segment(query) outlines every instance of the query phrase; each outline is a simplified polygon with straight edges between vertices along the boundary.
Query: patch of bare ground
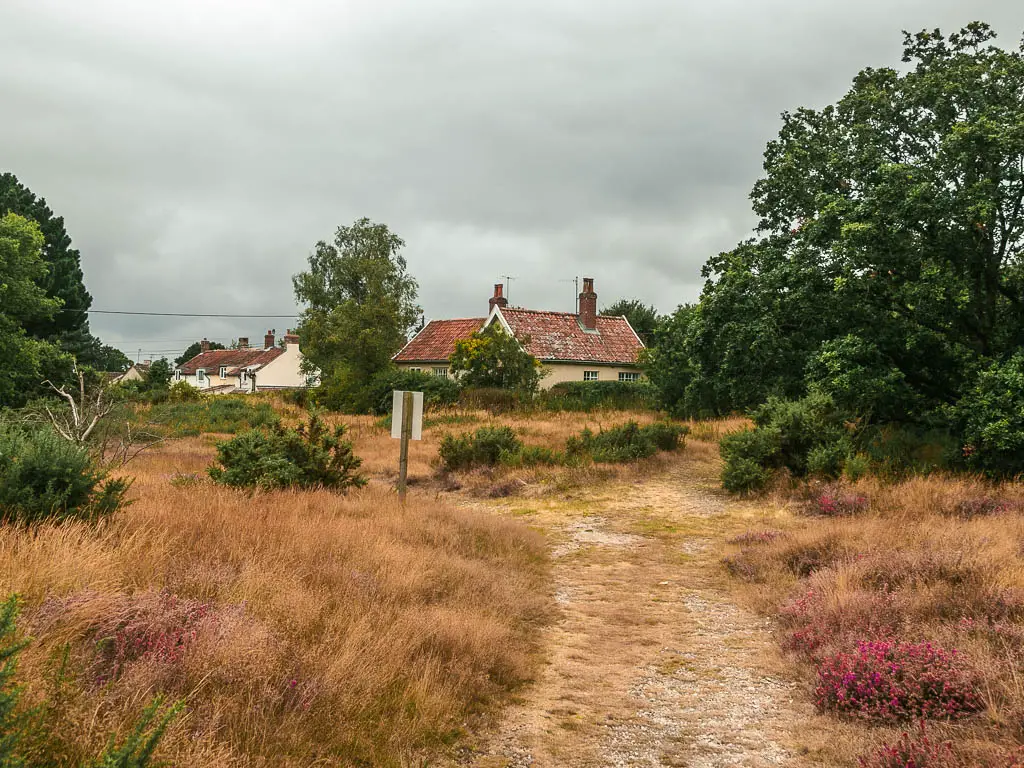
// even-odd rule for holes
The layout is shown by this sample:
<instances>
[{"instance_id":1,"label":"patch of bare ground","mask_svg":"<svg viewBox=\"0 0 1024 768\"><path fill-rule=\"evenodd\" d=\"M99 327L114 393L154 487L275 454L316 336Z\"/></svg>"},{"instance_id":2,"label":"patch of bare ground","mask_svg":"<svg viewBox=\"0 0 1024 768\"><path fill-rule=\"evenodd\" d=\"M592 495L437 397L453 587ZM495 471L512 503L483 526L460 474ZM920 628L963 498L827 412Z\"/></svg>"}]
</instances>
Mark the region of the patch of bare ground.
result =
<instances>
[{"instance_id":1,"label":"patch of bare ground","mask_svg":"<svg viewBox=\"0 0 1024 768\"><path fill-rule=\"evenodd\" d=\"M724 540L763 512L728 499L715 488L716 458L711 444L696 440L679 456L644 480L621 481L575 492L569 497L521 498L497 507L546 532L554 559L554 596L561 618L543 631L546 664L538 678L507 711L493 734L477 736L477 743L457 756L456 764L486 768L540 766L691 766L695 767L800 765L795 730L812 715L806 698L782 672L767 621L735 603L719 561Z\"/></svg>"}]
</instances>

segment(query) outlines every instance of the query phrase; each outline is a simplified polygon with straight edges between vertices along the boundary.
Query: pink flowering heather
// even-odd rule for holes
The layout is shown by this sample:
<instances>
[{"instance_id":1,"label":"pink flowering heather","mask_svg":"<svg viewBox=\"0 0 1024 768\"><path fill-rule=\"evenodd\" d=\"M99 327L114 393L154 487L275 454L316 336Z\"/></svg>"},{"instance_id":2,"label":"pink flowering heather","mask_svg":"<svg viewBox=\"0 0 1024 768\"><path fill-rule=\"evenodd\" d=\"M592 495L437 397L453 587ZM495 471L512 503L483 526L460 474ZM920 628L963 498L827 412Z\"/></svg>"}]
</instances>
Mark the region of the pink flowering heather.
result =
<instances>
[{"instance_id":1,"label":"pink flowering heather","mask_svg":"<svg viewBox=\"0 0 1024 768\"><path fill-rule=\"evenodd\" d=\"M964 499L956 505L955 514L959 517L968 519L1001 514L1011 511L1014 507L1013 502L988 496Z\"/></svg>"},{"instance_id":2,"label":"pink flowering heather","mask_svg":"<svg viewBox=\"0 0 1024 768\"><path fill-rule=\"evenodd\" d=\"M846 516L861 513L867 510L869 506L869 500L866 496L847 491L838 485L826 486L817 496L812 503L812 512L819 515L828 516Z\"/></svg>"},{"instance_id":3,"label":"pink flowering heather","mask_svg":"<svg viewBox=\"0 0 1024 768\"><path fill-rule=\"evenodd\" d=\"M858 759L859 768L960 768L963 764L955 755L950 742L936 743L927 738L923 724L920 733L917 737L905 732L895 744L884 744L876 750Z\"/></svg>"},{"instance_id":4,"label":"pink flowering heather","mask_svg":"<svg viewBox=\"0 0 1024 768\"><path fill-rule=\"evenodd\" d=\"M948 719L963 717L983 708L983 702L977 691L974 676L955 650L948 651L930 643L909 644L885 642L860 642L855 652L835 654L823 660L818 667L818 684L815 691L815 701L820 710L876 722L892 722L919 718Z\"/></svg>"},{"instance_id":5,"label":"pink flowering heather","mask_svg":"<svg viewBox=\"0 0 1024 768\"><path fill-rule=\"evenodd\" d=\"M130 663L144 659L175 665L181 661L188 646L197 636L202 622L208 618L211 608L208 604L192 600L183 600L172 594L162 593L154 600L148 595L138 600L112 629L109 634L97 643L98 655L94 667L96 684L101 685L118 678Z\"/></svg>"}]
</instances>

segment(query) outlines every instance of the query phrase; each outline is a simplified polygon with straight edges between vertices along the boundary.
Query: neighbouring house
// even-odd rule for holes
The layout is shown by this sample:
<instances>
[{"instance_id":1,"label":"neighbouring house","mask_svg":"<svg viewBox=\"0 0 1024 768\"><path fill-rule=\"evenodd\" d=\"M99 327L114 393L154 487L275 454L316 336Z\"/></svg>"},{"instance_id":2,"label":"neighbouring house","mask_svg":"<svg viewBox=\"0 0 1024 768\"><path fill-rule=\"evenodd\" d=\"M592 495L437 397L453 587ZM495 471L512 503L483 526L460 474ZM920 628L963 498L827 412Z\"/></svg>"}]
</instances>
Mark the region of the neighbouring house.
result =
<instances>
[{"instance_id":1,"label":"neighbouring house","mask_svg":"<svg viewBox=\"0 0 1024 768\"><path fill-rule=\"evenodd\" d=\"M644 345L625 317L600 316L597 312L597 296L592 278L583 278L583 290L579 295L579 309L576 313L532 310L509 307L501 284L495 284L487 317L429 321L393 359L400 368L442 376L449 376L449 357L455 350L455 342L497 322L509 333L519 339L528 339L526 350L540 361L547 373L540 383L545 388L566 381L638 381L642 375L638 357Z\"/></svg>"},{"instance_id":2,"label":"neighbouring house","mask_svg":"<svg viewBox=\"0 0 1024 768\"><path fill-rule=\"evenodd\" d=\"M140 382L145 380L149 372L152 360L146 360L140 363L132 364L127 371L117 375L111 379L111 383L122 383L134 381Z\"/></svg>"},{"instance_id":3,"label":"neighbouring house","mask_svg":"<svg viewBox=\"0 0 1024 768\"><path fill-rule=\"evenodd\" d=\"M262 348L251 348L246 337L239 338L236 349L210 350L206 338L201 341L201 352L173 370L173 382L183 381L207 393L220 394L314 387L319 383L319 374L305 375L301 369L302 358L298 336L289 330L283 338L283 345L276 345L274 331L267 331Z\"/></svg>"}]
</instances>

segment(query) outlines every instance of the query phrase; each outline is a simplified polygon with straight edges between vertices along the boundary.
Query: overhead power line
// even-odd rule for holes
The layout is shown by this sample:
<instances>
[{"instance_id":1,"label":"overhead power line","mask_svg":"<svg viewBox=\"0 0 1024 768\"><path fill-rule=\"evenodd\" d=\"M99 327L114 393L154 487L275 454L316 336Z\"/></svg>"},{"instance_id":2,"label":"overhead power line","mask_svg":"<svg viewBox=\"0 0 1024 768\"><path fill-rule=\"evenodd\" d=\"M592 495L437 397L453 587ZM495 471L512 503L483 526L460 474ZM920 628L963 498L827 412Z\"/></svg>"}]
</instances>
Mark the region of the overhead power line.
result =
<instances>
[{"instance_id":1,"label":"overhead power line","mask_svg":"<svg viewBox=\"0 0 1024 768\"><path fill-rule=\"evenodd\" d=\"M249 318L272 319L293 319L300 313L284 314L220 314L198 313L173 313L103 310L78 310L66 308L61 308L57 311L96 314L146 316L179 317L222 318Z\"/></svg>"}]
</instances>

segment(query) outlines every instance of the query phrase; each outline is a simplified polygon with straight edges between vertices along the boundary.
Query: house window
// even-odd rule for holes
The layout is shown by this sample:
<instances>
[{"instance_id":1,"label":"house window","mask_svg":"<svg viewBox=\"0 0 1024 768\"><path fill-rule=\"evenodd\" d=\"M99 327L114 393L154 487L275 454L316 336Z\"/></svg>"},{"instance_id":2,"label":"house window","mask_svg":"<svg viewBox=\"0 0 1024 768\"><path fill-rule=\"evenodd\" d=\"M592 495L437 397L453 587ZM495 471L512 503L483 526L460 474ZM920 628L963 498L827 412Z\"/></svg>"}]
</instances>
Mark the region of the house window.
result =
<instances>
[{"instance_id":1,"label":"house window","mask_svg":"<svg viewBox=\"0 0 1024 768\"><path fill-rule=\"evenodd\" d=\"M409 370L413 372L420 372L422 371L421 367L410 367Z\"/></svg>"},{"instance_id":2,"label":"house window","mask_svg":"<svg viewBox=\"0 0 1024 768\"><path fill-rule=\"evenodd\" d=\"M583 373L583 381L597 381L599 378L599 372L595 370L585 370Z\"/></svg>"},{"instance_id":3,"label":"house window","mask_svg":"<svg viewBox=\"0 0 1024 768\"><path fill-rule=\"evenodd\" d=\"M639 381L639 373L635 372L618 372L618 380L621 382L635 382Z\"/></svg>"},{"instance_id":4,"label":"house window","mask_svg":"<svg viewBox=\"0 0 1024 768\"><path fill-rule=\"evenodd\" d=\"M227 377L227 367L222 365L219 369L219 378L223 379Z\"/></svg>"},{"instance_id":5,"label":"house window","mask_svg":"<svg viewBox=\"0 0 1024 768\"><path fill-rule=\"evenodd\" d=\"M196 374L197 383L201 386L206 385L206 376L205 369L199 368L201 369L197 369Z\"/></svg>"},{"instance_id":6,"label":"house window","mask_svg":"<svg viewBox=\"0 0 1024 768\"><path fill-rule=\"evenodd\" d=\"M448 376L448 367L433 367L433 375L445 378L449 377Z\"/></svg>"},{"instance_id":7,"label":"house window","mask_svg":"<svg viewBox=\"0 0 1024 768\"><path fill-rule=\"evenodd\" d=\"M180 382L181 380L181 373L180 369L175 369L174 374L174 381L176 382Z\"/></svg>"},{"instance_id":8,"label":"house window","mask_svg":"<svg viewBox=\"0 0 1024 768\"><path fill-rule=\"evenodd\" d=\"M306 387L314 387L318 385L319 381L319 376L316 374L310 374L305 377Z\"/></svg>"}]
</instances>

